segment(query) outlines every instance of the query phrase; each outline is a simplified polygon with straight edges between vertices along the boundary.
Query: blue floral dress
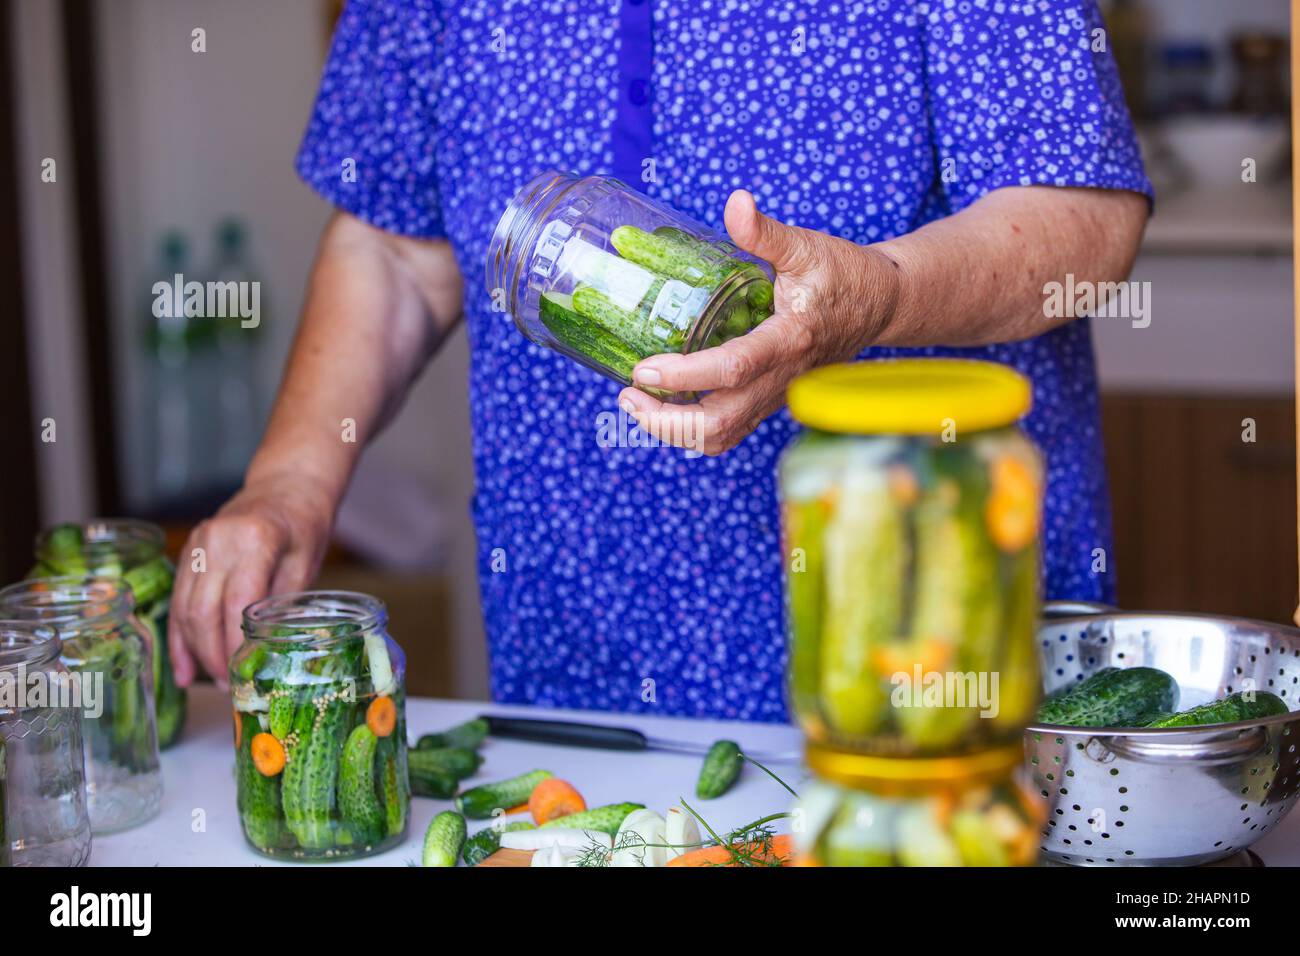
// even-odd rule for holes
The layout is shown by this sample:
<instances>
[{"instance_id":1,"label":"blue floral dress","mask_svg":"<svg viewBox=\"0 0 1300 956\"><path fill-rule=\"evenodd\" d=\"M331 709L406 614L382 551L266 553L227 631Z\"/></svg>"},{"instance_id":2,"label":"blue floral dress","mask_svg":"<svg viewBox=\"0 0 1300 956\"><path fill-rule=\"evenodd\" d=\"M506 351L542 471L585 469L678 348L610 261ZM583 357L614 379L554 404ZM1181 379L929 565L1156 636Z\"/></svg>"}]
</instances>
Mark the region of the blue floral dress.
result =
<instances>
[{"instance_id":1,"label":"blue floral dress","mask_svg":"<svg viewBox=\"0 0 1300 956\"><path fill-rule=\"evenodd\" d=\"M1000 186L1039 184L1150 191L1093 0L891 0L815 3L792 0L525 0L447 4L424 0L350 0L340 21L296 166L304 180L336 206L384 229L410 236L449 238L465 280L465 312L471 348L470 402L477 484L473 505L493 695L499 700L553 706L776 721L785 719L782 569L774 466L798 428L783 410L721 458L691 457L674 448L610 447L600 428L617 406L618 385L527 341L492 304L485 277L485 252L497 218L519 185L546 168L613 174L715 228L732 189L749 188L763 210L784 221L863 243L886 240L962 208ZM1110 600L1114 593L1108 506L1089 325L1078 321L1029 341L976 349L919 351L990 358L1017 367L1034 382L1034 408L1024 424L1047 459L1044 590L1048 597ZM1106 572L1093 572L1097 548L1107 551Z\"/></svg>"}]
</instances>

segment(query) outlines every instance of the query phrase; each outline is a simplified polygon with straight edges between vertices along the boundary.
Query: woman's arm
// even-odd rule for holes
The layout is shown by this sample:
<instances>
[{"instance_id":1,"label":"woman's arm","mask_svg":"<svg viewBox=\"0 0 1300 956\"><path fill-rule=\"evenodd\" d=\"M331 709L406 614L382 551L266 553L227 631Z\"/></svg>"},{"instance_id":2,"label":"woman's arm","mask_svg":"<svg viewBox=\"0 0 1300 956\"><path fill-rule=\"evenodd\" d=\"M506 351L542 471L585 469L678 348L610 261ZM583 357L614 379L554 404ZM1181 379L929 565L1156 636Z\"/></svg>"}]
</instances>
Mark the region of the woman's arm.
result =
<instances>
[{"instance_id":1,"label":"woman's arm","mask_svg":"<svg viewBox=\"0 0 1300 956\"><path fill-rule=\"evenodd\" d=\"M1118 282L1128 277L1148 214L1148 200L1133 192L1047 187L1013 187L994 191L960 212L898 238L865 247L818 232L787 226L758 212L748 192L733 192L726 209L726 227L736 245L770 262L777 271L775 314L751 333L697 354L652 356L637 365L634 380L661 388L710 392L697 405L667 406L637 388L624 389L619 402L647 430L668 442L675 435L697 436L697 450L716 455L734 446L783 403L786 385L797 375L817 365L848 360L868 346L978 345L1034 337L1070 319L1047 316L1044 287L1072 274L1078 282Z\"/></svg>"},{"instance_id":2,"label":"woman's arm","mask_svg":"<svg viewBox=\"0 0 1300 956\"><path fill-rule=\"evenodd\" d=\"M224 686L226 662L240 642L241 610L266 594L302 589L315 574L325 550L332 521L363 446L387 423L448 330L460 319L462 302L461 280L449 244L393 236L340 212L324 230L307 293L306 303L267 430L246 474L243 488L213 517L196 527L181 554L170 614L169 643L179 684L192 682L197 664ZM203 548L205 569L196 573L191 557L194 548Z\"/></svg>"}]
</instances>

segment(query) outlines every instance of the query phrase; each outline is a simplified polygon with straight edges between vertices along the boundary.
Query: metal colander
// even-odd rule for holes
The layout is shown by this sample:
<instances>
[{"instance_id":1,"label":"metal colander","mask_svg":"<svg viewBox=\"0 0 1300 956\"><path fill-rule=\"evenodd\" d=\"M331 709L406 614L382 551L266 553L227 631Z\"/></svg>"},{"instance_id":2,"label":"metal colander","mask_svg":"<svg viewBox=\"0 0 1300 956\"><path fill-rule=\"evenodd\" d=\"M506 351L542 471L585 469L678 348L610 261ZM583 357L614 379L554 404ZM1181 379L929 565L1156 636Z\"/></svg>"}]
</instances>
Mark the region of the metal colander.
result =
<instances>
[{"instance_id":1,"label":"metal colander","mask_svg":"<svg viewBox=\"0 0 1300 956\"><path fill-rule=\"evenodd\" d=\"M1044 861L1084 865L1196 865L1220 860L1248 847L1285 818L1300 792L1300 711L1262 719L1193 729L1106 731L1038 725L1026 729L1026 756L1034 790L1047 805L1042 847ZM1300 630L1252 620L1166 613L1092 613L1098 606L1048 604L1038 631L1045 693L1067 687L1105 666L1152 666L1172 675L1181 689L1179 709L1200 705L1249 686L1276 694L1294 708L1300 697Z\"/></svg>"}]
</instances>

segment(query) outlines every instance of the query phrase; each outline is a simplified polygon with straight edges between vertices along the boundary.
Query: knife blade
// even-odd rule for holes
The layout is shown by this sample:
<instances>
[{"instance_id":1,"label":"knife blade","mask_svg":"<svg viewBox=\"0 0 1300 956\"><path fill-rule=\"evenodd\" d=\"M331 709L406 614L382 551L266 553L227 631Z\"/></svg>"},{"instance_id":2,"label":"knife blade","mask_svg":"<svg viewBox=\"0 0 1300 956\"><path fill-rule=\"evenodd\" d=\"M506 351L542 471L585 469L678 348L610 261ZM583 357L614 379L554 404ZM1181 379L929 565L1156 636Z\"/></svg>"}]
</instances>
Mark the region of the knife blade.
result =
<instances>
[{"instance_id":1,"label":"knife blade","mask_svg":"<svg viewBox=\"0 0 1300 956\"><path fill-rule=\"evenodd\" d=\"M695 742L652 737L632 728L562 720L510 717L484 714L481 718L487 722L490 736L561 746L621 751L640 751L653 750L699 756L706 754L710 745ZM753 750L742 747L742 752L758 762L798 763L803 756L798 750L778 751Z\"/></svg>"}]
</instances>

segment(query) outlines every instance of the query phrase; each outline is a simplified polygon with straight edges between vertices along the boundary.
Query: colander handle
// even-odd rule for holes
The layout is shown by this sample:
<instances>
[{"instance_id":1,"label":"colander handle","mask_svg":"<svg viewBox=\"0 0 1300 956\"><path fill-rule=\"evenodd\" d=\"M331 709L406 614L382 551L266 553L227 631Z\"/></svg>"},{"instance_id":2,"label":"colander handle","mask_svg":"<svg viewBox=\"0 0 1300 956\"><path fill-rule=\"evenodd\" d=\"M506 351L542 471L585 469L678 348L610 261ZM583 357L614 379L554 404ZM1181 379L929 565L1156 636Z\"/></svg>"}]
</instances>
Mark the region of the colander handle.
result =
<instances>
[{"instance_id":1,"label":"colander handle","mask_svg":"<svg viewBox=\"0 0 1300 956\"><path fill-rule=\"evenodd\" d=\"M1189 761L1212 764L1234 763L1263 752L1268 745L1268 732L1262 727L1256 727L1233 738L1219 738L1208 741L1170 742L1162 740L1161 736L1123 736L1099 738L1109 750L1120 756L1149 762L1168 763Z\"/></svg>"},{"instance_id":2,"label":"colander handle","mask_svg":"<svg viewBox=\"0 0 1300 956\"><path fill-rule=\"evenodd\" d=\"M1042 620L1049 620L1115 613L1119 610L1113 606L1096 602L1064 600L1051 600L1043 603L1040 614Z\"/></svg>"}]
</instances>

